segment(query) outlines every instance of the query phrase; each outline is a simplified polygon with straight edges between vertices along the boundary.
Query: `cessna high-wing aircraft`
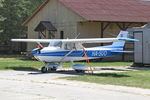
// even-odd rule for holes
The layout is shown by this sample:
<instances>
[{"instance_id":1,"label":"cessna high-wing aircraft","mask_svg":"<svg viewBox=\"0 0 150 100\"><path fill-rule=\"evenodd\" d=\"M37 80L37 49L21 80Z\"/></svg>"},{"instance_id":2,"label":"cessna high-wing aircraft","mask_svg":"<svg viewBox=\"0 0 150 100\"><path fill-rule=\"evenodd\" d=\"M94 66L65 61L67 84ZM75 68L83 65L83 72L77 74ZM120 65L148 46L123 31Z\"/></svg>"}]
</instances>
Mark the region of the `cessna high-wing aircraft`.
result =
<instances>
[{"instance_id":1,"label":"cessna high-wing aircraft","mask_svg":"<svg viewBox=\"0 0 150 100\"><path fill-rule=\"evenodd\" d=\"M125 41L137 41L139 40L128 38L127 35L128 37L128 32L126 31L121 31L117 37L118 38L98 38L80 39L13 39L10 41L21 42L34 42L38 43L39 47L32 50L32 53L36 59L45 63L45 64L41 69L41 70L43 73L47 72L48 68L50 70L55 70L62 65L59 64L55 64L55 63L66 62L70 62L83 60L100 58L109 57L119 55L127 51L123 51L124 45L125 45ZM109 42L113 42L112 45L105 46L101 46L88 48L83 47L83 45L81 44L88 43L111 43ZM78 72L87 70L87 68L85 65L81 65L77 64L72 67ZM50 44L46 47L43 47L41 43L48 43Z\"/></svg>"}]
</instances>

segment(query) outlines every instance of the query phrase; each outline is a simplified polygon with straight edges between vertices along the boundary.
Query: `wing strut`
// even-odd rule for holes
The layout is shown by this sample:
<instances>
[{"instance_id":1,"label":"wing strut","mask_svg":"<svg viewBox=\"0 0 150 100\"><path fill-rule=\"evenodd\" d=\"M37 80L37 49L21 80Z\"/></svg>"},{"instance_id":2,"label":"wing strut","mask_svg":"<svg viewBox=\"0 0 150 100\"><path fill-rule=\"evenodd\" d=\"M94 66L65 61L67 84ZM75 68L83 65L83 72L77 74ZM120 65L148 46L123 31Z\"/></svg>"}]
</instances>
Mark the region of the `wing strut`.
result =
<instances>
[{"instance_id":1,"label":"wing strut","mask_svg":"<svg viewBox=\"0 0 150 100\"><path fill-rule=\"evenodd\" d=\"M70 54L75 50L73 49L67 53L61 60L62 61Z\"/></svg>"}]
</instances>

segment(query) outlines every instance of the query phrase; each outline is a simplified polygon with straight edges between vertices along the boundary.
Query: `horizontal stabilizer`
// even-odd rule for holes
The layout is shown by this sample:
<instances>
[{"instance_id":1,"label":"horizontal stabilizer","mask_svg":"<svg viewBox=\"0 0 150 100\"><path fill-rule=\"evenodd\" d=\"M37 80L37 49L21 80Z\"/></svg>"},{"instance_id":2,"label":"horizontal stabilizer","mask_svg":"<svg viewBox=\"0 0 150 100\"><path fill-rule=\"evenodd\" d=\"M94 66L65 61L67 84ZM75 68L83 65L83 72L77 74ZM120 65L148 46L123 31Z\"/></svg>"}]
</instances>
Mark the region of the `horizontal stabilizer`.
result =
<instances>
[{"instance_id":1,"label":"horizontal stabilizer","mask_svg":"<svg viewBox=\"0 0 150 100\"><path fill-rule=\"evenodd\" d=\"M112 51L110 52L119 53L134 53L134 51Z\"/></svg>"},{"instance_id":2,"label":"horizontal stabilizer","mask_svg":"<svg viewBox=\"0 0 150 100\"><path fill-rule=\"evenodd\" d=\"M128 41L135 42L140 40L128 38L122 38L124 37L120 38L119 39L119 40Z\"/></svg>"}]
</instances>

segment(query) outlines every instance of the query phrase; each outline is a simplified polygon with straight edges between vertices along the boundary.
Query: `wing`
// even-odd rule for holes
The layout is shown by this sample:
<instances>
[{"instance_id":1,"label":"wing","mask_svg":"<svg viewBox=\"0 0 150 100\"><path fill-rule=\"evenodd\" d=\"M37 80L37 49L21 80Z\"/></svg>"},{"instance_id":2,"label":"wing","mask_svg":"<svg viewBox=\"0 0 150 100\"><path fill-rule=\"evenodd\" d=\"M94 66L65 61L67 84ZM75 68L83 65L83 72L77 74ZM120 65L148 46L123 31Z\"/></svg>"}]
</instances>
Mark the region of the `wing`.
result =
<instances>
[{"instance_id":1,"label":"wing","mask_svg":"<svg viewBox=\"0 0 150 100\"><path fill-rule=\"evenodd\" d=\"M91 39L11 39L11 41L16 42L36 42L45 43L56 42L61 41L63 43L104 43L111 42L122 41L116 38L93 38Z\"/></svg>"},{"instance_id":2,"label":"wing","mask_svg":"<svg viewBox=\"0 0 150 100\"><path fill-rule=\"evenodd\" d=\"M62 41L59 39L11 39L11 41L16 42L36 42L39 43L37 42L44 43L48 43L56 41Z\"/></svg>"},{"instance_id":3,"label":"wing","mask_svg":"<svg viewBox=\"0 0 150 100\"><path fill-rule=\"evenodd\" d=\"M124 41L138 41L136 39L124 38L90 38L88 39L11 39L11 41L18 42L35 42L39 43L37 42L44 43L56 42L69 43L82 43L80 44L87 43L107 43L111 42Z\"/></svg>"},{"instance_id":4,"label":"wing","mask_svg":"<svg viewBox=\"0 0 150 100\"><path fill-rule=\"evenodd\" d=\"M68 39L62 40L62 43L68 43L66 42L71 43L82 43L80 44L87 43L105 43L114 42L121 41L123 41L118 39L118 38L91 38L87 39Z\"/></svg>"}]
</instances>

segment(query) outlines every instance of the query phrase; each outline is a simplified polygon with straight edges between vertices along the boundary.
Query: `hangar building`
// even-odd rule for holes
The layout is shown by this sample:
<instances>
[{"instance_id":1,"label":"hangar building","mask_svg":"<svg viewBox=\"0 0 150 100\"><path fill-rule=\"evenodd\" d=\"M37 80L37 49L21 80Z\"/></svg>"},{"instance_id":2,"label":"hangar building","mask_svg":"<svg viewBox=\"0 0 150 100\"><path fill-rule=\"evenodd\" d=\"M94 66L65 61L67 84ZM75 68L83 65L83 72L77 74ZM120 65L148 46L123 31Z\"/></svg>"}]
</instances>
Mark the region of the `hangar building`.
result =
<instances>
[{"instance_id":1,"label":"hangar building","mask_svg":"<svg viewBox=\"0 0 150 100\"><path fill-rule=\"evenodd\" d=\"M116 37L120 30L124 30L128 29L126 28L143 26L145 24L150 21L150 2L146 1L134 0L45 0L33 13L23 24L23 25L28 27L28 38L48 38L52 39L62 38L60 39L67 38L73 38L79 33L81 33L79 37L80 38L99 38ZM133 56L132 54L128 54L126 55L120 56L113 58L114 61L115 60L133 60ZM133 43L128 42L125 48L128 49L133 49ZM35 44L31 44L29 43L27 47L28 52L29 51L35 47ZM94 46L98 44L96 44L90 44L86 46ZM106 44L102 44L100 45L104 45ZM110 60L112 60L112 59L111 57Z\"/></svg>"}]
</instances>

